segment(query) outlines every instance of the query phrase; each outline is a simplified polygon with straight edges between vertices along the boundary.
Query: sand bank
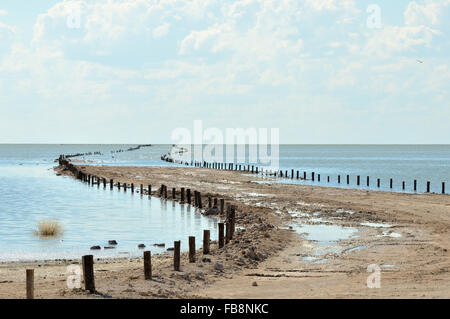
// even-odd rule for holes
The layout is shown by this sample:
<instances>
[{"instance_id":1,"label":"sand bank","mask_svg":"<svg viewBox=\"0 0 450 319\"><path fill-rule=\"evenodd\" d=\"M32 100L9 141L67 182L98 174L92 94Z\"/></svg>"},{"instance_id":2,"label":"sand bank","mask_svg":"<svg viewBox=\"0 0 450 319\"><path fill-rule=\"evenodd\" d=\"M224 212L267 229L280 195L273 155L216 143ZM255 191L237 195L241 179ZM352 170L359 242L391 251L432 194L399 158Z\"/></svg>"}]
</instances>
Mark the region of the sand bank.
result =
<instances>
[{"instance_id":1,"label":"sand bank","mask_svg":"<svg viewBox=\"0 0 450 319\"><path fill-rule=\"evenodd\" d=\"M81 290L69 290L66 285L66 267L69 262L35 264L36 298L43 298L153 298L229 298L307 298L316 297L333 298L337 297L364 298L380 297L393 298L409 297L426 298L437 297L450 298L450 256L449 252L450 212L450 196L431 194L408 194L272 183L276 179L251 176L233 171L221 171L198 168L152 167L109 167L78 165L86 173L121 182L150 185L155 190L162 184L179 189L183 187L201 191L205 200L207 196L220 197L237 206L237 231L234 240L222 250L213 241L211 254L204 256L198 250L196 263L189 264L187 254L182 254L181 272L173 272L171 253L153 257L154 281L144 281L142 259L98 261L95 265L97 290L102 294L90 295ZM0 266L0 298L24 297L25 270L29 265L7 263ZM381 288L367 288L366 281L368 275L367 266L377 264L381 270Z\"/></svg>"}]
</instances>

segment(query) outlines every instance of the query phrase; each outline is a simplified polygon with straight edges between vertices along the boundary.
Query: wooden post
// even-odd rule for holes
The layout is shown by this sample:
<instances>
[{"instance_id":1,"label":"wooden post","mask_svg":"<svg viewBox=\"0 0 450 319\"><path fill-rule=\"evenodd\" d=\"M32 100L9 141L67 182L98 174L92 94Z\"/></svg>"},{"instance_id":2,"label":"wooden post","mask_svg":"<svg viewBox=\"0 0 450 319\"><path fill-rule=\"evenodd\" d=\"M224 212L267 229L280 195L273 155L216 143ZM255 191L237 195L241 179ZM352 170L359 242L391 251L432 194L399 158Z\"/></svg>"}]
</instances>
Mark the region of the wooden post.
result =
<instances>
[{"instance_id":1,"label":"wooden post","mask_svg":"<svg viewBox=\"0 0 450 319\"><path fill-rule=\"evenodd\" d=\"M151 194L151 185L148 185L148 195L150 198Z\"/></svg>"},{"instance_id":2,"label":"wooden post","mask_svg":"<svg viewBox=\"0 0 450 319\"><path fill-rule=\"evenodd\" d=\"M414 190L416 193L417 189L417 180L414 180Z\"/></svg>"},{"instance_id":3,"label":"wooden post","mask_svg":"<svg viewBox=\"0 0 450 319\"><path fill-rule=\"evenodd\" d=\"M198 196L198 206L201 210L202 208L202 204L201 193L199 192L197 192Z\"/></svg>"},{"instance_id":4,"label":"wooden post","mask_svg":"<svg viewBox=\"0 0 450 319\"><path fill-rule=\"evenodd\" d=\"M151 258L151 252L149 251L144 251L144 272L145 280L151 280L152 278Z\"/></svg>"},{"instance_id":5,"label":"wooden post","mask_svg":"<svg viewBox=\"0 0 450 319\"><path fill-rule=\"evenodd\" d=\"M377 182L377 187L380 188L380 180L378 177Z\"/></svg>"},{"instance_id":6,"label":"wooden post","mask_svg":"<svg viewBox=\"0 0 450 319\"><path fill-rule=\"evenodd\" d=\"M294 177L294 169L291 169L291 179L295 178Z\"/></svg>"},{"instance_id":7,"label":"wooden post","mask_svg":"<svg viewBox=\"0 0 450 319\"><path fill-rule=\"evenodd\" d=\"M338 177L338 184L340 184L341 178L339 174Z\"/></svg>"},{"instance_id":8,"label":"wooden post","mask_svg":"<svg viewBox=\"0 0 450 319\"><path fill-rule=\"evenodd\" d=\"M222 199L224 198L220 199L220 214L223 214L224 212L224 199Z\"/></svg>"},{"instance_id":9,"label":"wooden post","mask_svg":"<svg viewBox=\"0 0 450 319\"><path fill-rule=\"evenodd\" d=\"M185 188L181 188L181 203L184 203L185 201Z\"/></svg>"},{"instance_id":10,"label":"wooden post","mask_svg":"<svg viewBox=\"0 0 450 319\"><path fill-rule=\"evenodd\" d=\"M180 269L180 241L174 241L174 269L175 271L179 271Z\"/></svg>"},{"instance_id":11,"label":"wooden post","mask_svg":"<svg viewBox=\"0 0 450 319\"><path fill-rule=\"evenodd\" d=\"M402 181L402 190L405 190L405 181Z\"/></svg>"},{"instance_id":12,"label":"wooden post","mask_svg":"<svg viewBox=\"0 0 450 319\"><path fill-rule=\"evenodd\" d=\"M213 207L217 208L218 206L218 199L216 198L214 198Z\"/></svg>"},{"instance_id":13,"label":"wooden post","mask_svg":"<svg viewBox=\"0 0 450 319\"><path fill-rule=\"evenodd\" d=\"M197 207L198 207L198 195L197 193L199 192L195 191L194 192L194 206Z\"/></svg>"},{"instance_id":14,"label":"wooden post","mask_svg":"<svg viewBox=\"0 0 450 319\"><path fill-rule=\"evenodd\" d=\"M143 184L140 184L140 193L142 196L144 191Z\"/></svg>"},{"instance_id":15,"label":"wooden post","mask_svg":"<svg viewBox=\"0 0 450 319\"><path fill-rule=\"evenodd\" d=\"M172 199L175 200L176 198L176 188L172 188Z\"/></svg>"},{"instance_id":16,"label":"wooden post","mask_svg":"<svg viewBox=\"0 0 450 319\"><path fill-rule=\"evenodd\" d=\"M330 176L327 176L327 181L329 184L330 180Z\"/></svg>"},{"instance_id":17,"label":"wooden post","mask_svg":"<svg viewBox=\"0 0 450 319\"><path fill-rule=\"evenodd\" d=\"M103 185L105 189L106 187L106 178L103 178Z\"/></svg>"},{"instance_id":18,"label":"wooden post","mask_svg":"<svg viewBox=\"0 0 450 319\"><path fill-rule=\"evenodd\" d=\"M167 187L168 186L164 185L164 198L167 199L168 198L167 191Z\"/></svg>"},{"instance_id":19,"label":"wooden post","mask_svg":"<svg viewBox=\"0 0 450 319\"><path fill-rule=\"evenodd\" d=\"M119 181L117 184L118 186L118 190L120 190L121 185Z\"/></svg>"},{"instance_id":20,"label":"wooden post","mask_svg":"<svg viewBox=\"0 0 450 319\"><path fill-rule=\"evenodd\" d=\"M390 189L394 188L393 187L393 180L391 177L390 182Z\"/></svg>"},{"instance_id":21,"label":"wooden post","mask_svg":"<svg viewBox=\"0 0 450 319\"><path fill-rule=\"evenodd\" d=\"M110 188L112 191L114 184L113 179L110 179Z\"/></svg>"},{"instance_id":22,"label":"wooden post","mask_svg":"<svg viewBox=\"0 0 450 319\"><path fill-rule=\"evenodd\" d=\"M442 194L445 194L445 182L442 182Z\"/></svg>"},{"instance_id":23,"label":"wooden post","mask_svg":"<svg viewBox=\"0 0 450 319\"><path fill-rule=\"evenodd\" d=\"M370 179L368 175L366 178L366 184L368 188L370 183L369 179Z\"/></svg>"},{"instance_id":24,"label":"wooden post","mask_svg":"<svg viewBox=\"0 0 450 319\"><path fill-rule=\"evenodd\" d=\"M304 171L303 174L303 179L306 180L306 171Z\"/></svg>"},{"instance_id":25,"label":"wooden post","mask_svg":"<svg viewBox=\"0 0 450 319\"><path fill-rule=\"evenodd\" d=\"M189 262L191 263L195 263L196 259L195 254L196 251L195 246L195 237L193 236L189 236Z\"/></svg>"},{"instance_id":26,"label":"wooden post","mask_svg":"<svg viewBox=\"0 0 450 319\"><path fill-rule=\"evenodd\" d=\"M85 290L87 290L91 292L91 293L95 292L95 286L93 260L93 255L86 255L82 257L83 275L85 287Z\"/></svg>"},{"instance_id":27,"label":"wooden post","mask_svg":"<svg viewBox=\"0 0 450 319\"><path fill-rule=\"evenodd\" d=\"M131 183L131 192L134 193L134 183Z\"/></svg>"},{"instance_id":28,"label":"wooden post","mask_svg":"<svg viewBox=\"0 0 450 319\"><path fill-rule=\"evenodd\" d=\"M347 186L349 183L349 175L347 175Z\"/></svg>"},{"instance_id":29,"label":"wooden post","mask_svg":"<svg viewBox=\"0 0 450 319\"><path fill-rule=\"evenodd\" d=\"M296 174L296 179L299 179L299 172L297 169Z\"/></svg>"},{"instance_id":30,"label":"wooden post","mask_svg":"<svg viewBox=\"0 0 450 319\"><path fill-rule=\"evenodd\" d=\"M212 208L212 199L209 195L208 200L208 208Z\"/></svg>"},{"instance_id":31,"label":"wooden post","mask_svg":"<svg viewBox=\"0 0 450 319\"><path fill-rule=\"evenodd\" d=\"M315 179L315 174L313 171L311 175L311 180L314 181Z\"/></svg>"},{"instance_id":32,"label":"wooden post","mask_svg":"<svg viewBox=\"0 0 450 319\"><path fill-rule=\"evenodd\" d=\"M187 197L187 201L190 206L191 202L191 190L188 188L186 192Z\"/></svg>"},{"instance_id":33,"label":"wooden post","mask_svg":"<svg viewBox=\"0 0 450 319\"><path fill-rule=\"evenodd\" d=\"M235 206L233 205L231 205L230 218L230 224L231 228L230 239L232 239L235 231Z\"/></svg>"},{"instance_id":34,"label":"wooden post","mask_svg":"<svg viewBox=\"0 0 450 319\"><path fill-rule=\"evenodd\" d=\"M127 183L124 183L123 186L125 193L127 190Z\"/></svg>"},{"instance_id":35,"label":"wooden post","mask_svg":"<svg viewBox=\"0 0 450 319\"><path fill-rule=\"evenodd\" d=\"M360 177L358 174L357 179L357 186L361 185L360 184Z\"/></svg>"},{"instance_id":36,"label":"wooden post","mask_svg":"<svg viewBox=\"0 0 450 319\"><path fill-rule=\"evenodd\" d=\"M229 221L225 223L226 228L225 239L225 243L229 243L229 242L231 239L231 225Z\"/></svg>"},{"instance_id":37,"label":"wooden post","mask_svg":"<svg viewBox=\"0 0 450 319\"><path fill-rule=\"evenodd\" d=\"M222 248L224 245L224 223L218 223L218 244L219 248Z\"/></svg>"},{"instance_id":38,"label":"wooden post","mask_svg":"<svg viewBox=\"0 0 450 319\"><path fill-rule=\"evenodd\" d=\"M320 174L318 174L318 182L320 182Z\"/></svg>"},{"instance_id":39,"label":"wooden post","mask_svg":"<svg viewBox=\"0 0 450 319\"><path fill-rule=\"evenodd\" d=\"M210 250L210 230L204 230L203 237L203 254L209 254Z\"/></svg>"},{"instance_id":40,"label":"wooden post","mask_svg":"<svg viewBox=\"0 0 450 319\"><path fill-rule=\"evenodd\" d=\"M164 185L162 184L160 188L160 197L164 196L163 195L164 189Z\"/></svg>"},{"instance_id":41,"label":"wooden post","mask_svg":"<svg viewBox=\"0 0 450 319\"><path fill-rule=\"evenodd\" d=\"M430 193L430 183L431 182L427 181L427 193Z\"/></svg>"},{"instance_id":42,"label":"wooden post","mask_svg":"<svg viewBox=\"0 0 450 319\"><path fill-rule=\"evenodd\" d=\"M27 299L34 299L34 269L26 269L26 293Z\"/></svg>"}]
</instances>

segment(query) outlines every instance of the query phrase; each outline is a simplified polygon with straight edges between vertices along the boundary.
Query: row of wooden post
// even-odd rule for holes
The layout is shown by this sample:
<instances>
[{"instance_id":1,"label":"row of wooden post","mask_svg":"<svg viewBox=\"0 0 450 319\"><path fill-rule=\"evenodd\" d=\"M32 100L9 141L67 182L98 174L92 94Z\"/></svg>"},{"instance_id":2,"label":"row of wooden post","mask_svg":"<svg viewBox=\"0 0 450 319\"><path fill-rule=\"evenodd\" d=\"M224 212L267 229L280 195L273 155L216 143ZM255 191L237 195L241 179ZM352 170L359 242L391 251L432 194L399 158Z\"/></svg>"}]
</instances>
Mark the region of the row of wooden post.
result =
<instances>
[{"instance_id":1,"label":"row of wooden post","mask_svg":"<svg viewBox=\"0 0 450 319\"><path fill-rule=\"evenodd\" d=\"M222 222L218 223L218 248L223 248L225 244L229 242L233 237L235 225L235 207L228 204L227 211L227 219L226 224ZM85 290L90 291L91 293L95 292L94 260L93 255L86 255L82 257L83 277ZM144 261L144 277L147 281L152 279L152 274L151 251L144 251L143 257ZM175 271L180 271L181 259L181 241L174 241L173 266ZM32 299L34 296L34 273L32 269L26 271L27 277L27 298ZM195 236L188 236L188 242L189 248L188 257L189 263L196 263L196 253ZM203 233L203 255L206 255L210 253L210 230L206 229Z\"/></svg>"},{"instance_id":2,"label":"row of wooden post","mask_svg":"<svg viewBox=\"0 0 450 319\"><path fill-rule=\"evenodd\" d=\"M220 163L214 162L212 163L204 161L203 162L197 161L189 162L181 162L181 164L185 164L197 167L213 169L239 171L245 171L251 173L260 174L258 173L264 174L263 168L259 168L258 166L229 163ZM307 173L305 170L303 173L303 177L300 176L300 171L298 170L291 169L291 173L289 178L288 170L275 172L269 171L271 172L266 171L266 175L269 175L294 179L294 175L298 179L307 180ZM431 185L430 181L427 181L426 186L426 193L430 193L431 189ZM445 195L445 182L442 182L441 187L441 193ZM311 181L316 181L316 176L315 172L311 172ZM367 175L366 182L366 186L369 187L370 185L370 179ZM414 180L414 192L417 192L417 180ZM357 177L357 184L358 186L362 183L359 175ZM380 188L381 187L381 183L380 179L377 179L377 187ZM393 189L393 180L391 177L390 182L390 189ZM405 190L406 188L406 184L404 180L402 183L402 189ZM321 180L321 175L317 173L317 181L320 182ZM347 185L351 184L350 183L350 175L347 175ZM341 182L341 176L337 175L339 185ZM327 182L330 183L330 176L327 176ZM170 162L175 162L172 158Z\"/></svg>"}]
</instances>

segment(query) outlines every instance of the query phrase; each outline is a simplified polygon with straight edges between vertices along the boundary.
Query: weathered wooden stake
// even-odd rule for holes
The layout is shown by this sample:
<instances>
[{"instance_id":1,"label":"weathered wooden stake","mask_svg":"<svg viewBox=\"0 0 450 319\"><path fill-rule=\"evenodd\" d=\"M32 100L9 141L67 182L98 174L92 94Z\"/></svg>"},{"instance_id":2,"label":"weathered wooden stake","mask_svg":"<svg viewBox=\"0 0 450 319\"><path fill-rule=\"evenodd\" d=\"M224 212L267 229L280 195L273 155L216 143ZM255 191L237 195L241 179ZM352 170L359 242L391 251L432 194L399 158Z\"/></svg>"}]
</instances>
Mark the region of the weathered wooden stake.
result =
<instances>
[{"instance_id":1,"label":"weathered wooden stake","mask_svg":"<svg viewBox=\"0 0 450 319\"><path fill-rule=\"evenodd\" d=\"M195 246L195 237L193 236L189 236L189 262L191 263L195 263L196 259L195 254L196 251Z\"/></svg>"},{"instance_id":2,"label":"weathered wooden stake","mask_svg":"<svg viewBox=\"0 0 450 319\"><path fill-rule=\"evenodd\" d=\"M208 200L208 208L212 208L212 199L209 195Z\"/></svg>"},{"instance_id":3,"label":"weathered wooden stake","mask_svg":"<svg viewBox=\"0 0 450 319\"><path fill-rule=\"evenodd\" d=\"M34 299L34 269L26 269L26 293L27 299Z\"/></svg>"},{"instance_id":4,"label":"weathered wooden stake","mask_svg":"<svg viewBox=\"0 0 450 319\"><path fill-rule=\"evenodd\" d=\"M377 187L380 188L380 184L381 184L379 177L377 180Z\"/></svg>"},{"instance_id":5,"label":"weathered wooden stake","mask_svg":"<svg viewBox=\"0 0 450 319\"><path fill-rule=\"evenodd\" d=\"M405 190L405 181L402 181L402 190Z\"/></svg>"},{"instance_id":6,"label":"weathered wooden stake","mask_svg":"<svg viewBox=\"0 0 450 319\"><path fill-rule=\"evenodd\" d=\"M210 230L204 230L203 237L203 254L209 254L210 250Z\"/></svg>"},{"instance_id":7,"label":"weathered wooden stake","mask_svg":"<svg viewBox=\"0 0 450 319\"><path fill-rule=\"evenodd\" d=\"M229 221L225 223L226 228L225 239L225 243L229 243L229 242L231 239L231 225Z\"/></svg>"},{"instance_id":8,"label":"weathered wooden stake","mask_svg":"<svg viewBox=\"0 0 450 319\"><path fill-rule=\"evenodd\" d=\"M347 175L347 185L348 185L350 180L349 175Z\"/></svg>"},{"instance_id":9,"label":"weathered wooden stake","mask_svg":"<svg viewBox=\"0 0 450 319\"><path fill-rule=\"evenodd\" d=\"M360 183L360 177L358 174L357 179L357 184L359 187Z\"/></svg>"},{"instance_id":10,"label":"weathered wooden stake","mask_svg":"<svg viewBox=\"0 0 450 319\"><path fill-rule=\"evenodd\" d=\"M150 198L152 190L151 189L151 185L148 185L148 195Z\"/></svg>"},{"instance_id":11,"label":"weathered wooden stake","mask_svg":"<svg viewBox=\"0 0 450 319\"><path fill-rule=\"evenodd\" d=\"M190 206L191 202L191 190L188 188L186 192L187 197L187 201Z\"/></svg>"},{"instance_id":12,"label":"weathered wooden stake","mask_svg":"<svg viewBox=\"0 0 450 319\"><path fill-rule=\"evenodd\" d=\"M143 195L144 191L144 189L143 184L140 184L140 194Z\"/></svg>"},{"instance_id":13,"label":"weathered wooden stake","mask_svg":"<svg viewBox=\"0 0 450 319\"><path fill-rule=\"evenodd\" d=\"M180 269L180 241L174 241L174 269L175 271L179 271Z\"/></svg>"},{"instance_id":14,"label":"weathered wooden stake","mask_svg":"<svg viewBox=\"0 0 450 319\"><path fill-rule=\"evenodd\" d=\"M445 194L445 182L442 182L442 194Z\"/></svg>"},{"instance_id":15,"label":"weathered wooden stake","mask_svg":"<svg viewBox=\"0 0 450 319\"><path fill-rule=\"evenodd\" d=\"M224 198L220 199L220 214L223 214L224 212L224 199L222 199Z\"/></svg>"},{"instance_id":16,"label":"weathered wooden stake","mask_svg":"<svg viewBox=\"0 0 450 319\"><path fill-rule=\"evenodd\" d=\"M152 275L151 258L151 252L149 251L144 251L144 272L145 280L150 280L152 279Z\"/></svg>"},{"instance_id":17,"label":"weathered wooden stake","mask_svg":"<svg viewBox=\"0 0 450 319\"><path fill-rule=\"evenodd\" d=\"M340 174L339 176L338 174L338 184L340 184L341 178Z\"/></svg>"},{"instance_id":18,"label":"weathered wooden stake","mask_svg":"<svg viewBox=\"0 0 450 319\"><path fill-rule=\"evenodd\" d=\"M391 177L390 182L390 189L394 188L393 187L393 180Z\"/></svg>"},{"instance_id":19,"label":"weathered wooden stake","mask_svg":"<svg viewBox=\"0 0 450 319\"><path fill-rule=\"evenodd\" d=\"M430 183L431 182L427 181L427 193L430 193Z\"/></svg>"},{"instance_id":20,"label":"weathered wooden stake","mask_svg":"<svg viewBox=\"0 0 450 319\"><path fill-rule=\"evenodd\" d=\"M172 199L175 200L176 198L176 188L172 188Z\"/></svg>"},{"instance_id":21,"label":"weathered wooden stake","mask_svg":"<svg viewBox=\"0 0 450 319\"><path fill-rule=\"evenodd\" d=\"M368 175L366 178L366 184L368 188L370 184L370 179Z\"/></svg>"},{"instance_id":22,"label":"weathered wooden stake","mask_svg":"<svg viewBox=\"0 0 450 319\"><path fill-rule=\"evenodd\" d=\"M181 188L181 203L184 203L185 201L185 188Z\"/></svg>"},{"instance_id":23,"label":"weathered wooden stake","mask_svg":"<svg viewBox=\"0 0 450 319\"><path fill-rule=\"evenodd\" d=\"M417 180L414 180L414 190L416 193L417 189Z\"/></svg>"},{"instance_id":24,"label":"weathered wooden stake","mask_svg":"<svg viewBox=\"0 0 450 319\"><path fill-rule=\"evenodd\" d=\"M113 179L110 179L110 188L112 191L114 184Z\"/></svg>"},{"instance_id":25,"label":"weathered wooden stake","mask_svg":"<svg viewBox=\"0 0 450 319\"><path fill-rule=\"evenodd\" d=\"M219 248L222 248L224 245L224 223L218 223L218 244Z\"/></svg>"},{"instance_id":26,"label":"weathered wooden stake","mask_svg":"<svg viewBox=\"0 0 450 319\"><path fill-rule=\"evenodd\" d=\"M315 179L315 174L313 171L311 175L311 180L314 181Z\"/></svg>"},{"instance_id":27,"label":"weathered wooden stake","mask_svg":"<svg viewBox=\"0 0 450 319\"><path fill-rule=\"evenodd\" d=\"M201 210L202 208L202 202L201 193L199 192L197 192L198 196L198 206Z\"/></svg>"},{"instance_id":28,"label":"weathered wooden stake","mask_svg":"<svg viewBox=\"0 0 450 319\"><path fill-rule=\"evenodd\" d=\"M86 255L82 257L83 275L85 287L85 290L87 290L91 292L91 293L95 292L95 287L94 270L93 263L94 265L93 256L94 255Z\"/></svg>"}]
</instances>

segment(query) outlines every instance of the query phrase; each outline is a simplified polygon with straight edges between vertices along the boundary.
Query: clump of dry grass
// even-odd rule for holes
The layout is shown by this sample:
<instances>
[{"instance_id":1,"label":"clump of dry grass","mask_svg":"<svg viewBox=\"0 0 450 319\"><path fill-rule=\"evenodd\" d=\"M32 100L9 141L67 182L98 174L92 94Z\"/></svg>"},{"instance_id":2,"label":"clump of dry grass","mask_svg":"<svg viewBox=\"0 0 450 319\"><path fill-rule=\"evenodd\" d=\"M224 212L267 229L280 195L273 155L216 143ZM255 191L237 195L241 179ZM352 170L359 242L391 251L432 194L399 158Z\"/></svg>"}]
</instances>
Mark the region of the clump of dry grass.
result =
<instances>
[{"instance_id":1,"label":"clump of dry grass","mask_svg":"<svg viewBox=\"0 0 450 319\"><path fill-rule=\"evenodd\" d=\"M57 220L44 220L39 222L38 223L38 229L39 230L35 231L35 234L41 237L56 237L62 235L64 231L62 227Z\"/></svg>"}]
</instances>

